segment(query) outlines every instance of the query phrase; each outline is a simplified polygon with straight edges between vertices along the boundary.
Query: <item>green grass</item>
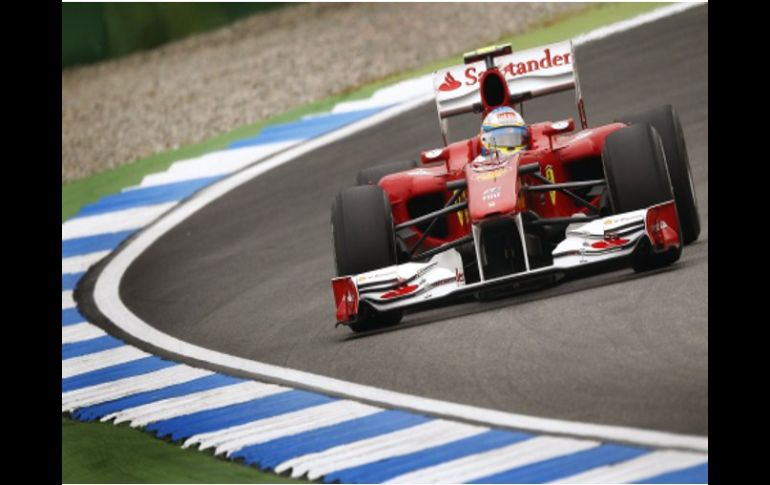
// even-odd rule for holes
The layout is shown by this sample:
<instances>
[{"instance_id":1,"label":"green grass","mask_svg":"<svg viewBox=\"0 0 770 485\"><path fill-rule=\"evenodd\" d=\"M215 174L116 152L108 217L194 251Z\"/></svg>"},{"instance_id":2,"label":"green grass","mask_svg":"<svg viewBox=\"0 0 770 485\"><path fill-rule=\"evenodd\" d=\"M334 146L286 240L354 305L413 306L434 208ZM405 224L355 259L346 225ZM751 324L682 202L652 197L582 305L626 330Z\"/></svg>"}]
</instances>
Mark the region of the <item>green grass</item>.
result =
<instances>
[{"instance_id":1,"label":"green grass","mask_svg":"<svg viewBox=\"0 0 770 485\"><path fill-rule=\"evenodd\" d=\"M182 449L179 445L160 440L145 432L127 427L98 422L84 423L68 419L62 416L62 483L309 483L272 474L260 472L256 469L215 457L209 454L190 449Z\"/></svg>"},{"instance_id":2,"label":"green grass","mask_svg":"<svg viewBox=\"0 0 770 485\"><path fill-rule=\"evenodd\" d=\"M94 202L102 196L114 193L127 186L138 184L145 175L165 170L176 161L198 156L211 151L223 149L232 141L256 135L266 126L295 120L306 114L328 110L340 102L366 98L376 90L395 82L431 72L435 70L462 62L462 52L457 55L414 70L387 77L362 87L355 88L323 100L303 105L280 115L221 134L201 142L138 160L129 164L62 185L62 221L74 215L83 205ZM516 51L573 37L597 27L628 18L664 5L653 3L622 3L618 4L598 4L581 13L543 24L522 35L500 39L496 42L510 42ZM480 46L469 46L470 49Z\"/></svg>"}]
</instances>

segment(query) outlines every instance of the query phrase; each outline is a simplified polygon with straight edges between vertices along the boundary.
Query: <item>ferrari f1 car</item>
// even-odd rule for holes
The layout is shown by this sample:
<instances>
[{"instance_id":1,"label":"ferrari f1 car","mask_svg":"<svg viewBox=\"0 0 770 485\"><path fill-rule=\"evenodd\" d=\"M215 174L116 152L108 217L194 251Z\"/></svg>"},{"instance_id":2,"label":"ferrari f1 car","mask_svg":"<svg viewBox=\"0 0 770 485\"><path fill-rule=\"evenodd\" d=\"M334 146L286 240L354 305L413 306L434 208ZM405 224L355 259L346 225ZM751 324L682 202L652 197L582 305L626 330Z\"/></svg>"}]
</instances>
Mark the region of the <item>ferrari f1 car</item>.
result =
<instances>
[{"instance_id":1,"label":"ferrari f1 car","mask_svg":"<svg viewBox=\"0 0 770 485\"><path fill-rule=\"evenodd\" d=\"M514 53L510 45L494 46L465 54L464 64L434 73L435 98L444 146L421 153L420 161L390 163L361 170L355 186L342 190L333 202L331 220L337 277L332 280L337 322L358 331L399 323L404 313L470 295L483 299L555 283L571 275L625 265L639 272L667 266L679 260L683 247L699 238L700 223L685 142L680 122L671 106L664 106L605 125L588 128L572 43L568 41ZM527 124L527 147L509 156L480 157L480 136L450 143L447 117L474 112L484 116L502 106L519 106L528 99L574 89L582 129L575 132L573 119Z\"/></svg>"}]
</instances>

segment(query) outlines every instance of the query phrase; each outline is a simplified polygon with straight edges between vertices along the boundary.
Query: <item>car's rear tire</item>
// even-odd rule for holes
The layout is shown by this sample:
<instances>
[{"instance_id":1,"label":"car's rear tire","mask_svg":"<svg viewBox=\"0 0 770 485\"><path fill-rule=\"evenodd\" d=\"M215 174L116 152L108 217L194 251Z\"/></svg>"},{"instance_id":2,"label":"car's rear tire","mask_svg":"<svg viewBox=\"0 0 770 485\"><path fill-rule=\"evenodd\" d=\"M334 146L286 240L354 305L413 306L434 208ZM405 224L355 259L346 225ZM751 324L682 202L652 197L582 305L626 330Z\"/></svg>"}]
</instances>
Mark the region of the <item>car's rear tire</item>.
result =
<instances>
[{"instance_id":1,"label":"car's rear tire","mask_svg":"<svg viewBox=\"0 0 770 485\"><path fill-rule=\"evenodd\" d=\"M610 203L615 213L631 212L674 199L661 138L651 125L644 123L621 128L606 137L602 153L602 160L607 181ZM678 260L681 254L681 245L662 253L655 253L649 244L642 242L632 262L632 266L636 272L649 270L669 265Z\"/></svg>"},{"instance_id":2,"label":"car's rear tire","mask_svg":"<svg viewBox=\"0 0 770 485\"><path fill-rule=\"evenodd\" d=\"M656 129L661 138L665 153L670 178L676 204L683 241L687 245L698 239L701 230L697 203L697 199L693 182L687 149L679 117L671 105L665 105L627 118L623 121L632 124L648 123Z\"/></svg>"},{"instance_id":3,"label":"car's rear tire","mask_svg":"<svg viewBox=\"0 0 770 485\"><path fill-rule=\"evenodd\" d=\"M358 274L397 264L395 237L392 215L389 199L383 189L376 185L363 185L342 190L337 196L333 204L331 217L336 274L340 276ZM402 319L402 312L376 312L367 307L362 307L357 321L349 326L355 333L397 323Z\"/></svg>"},{"instance_id":4,"label":"car's rear tire","mask_svg":"<svg viewBox=\"0 0 770 485\"><path fill-rule=\"evenodd\" d=\"M417 161L409 160L405 161L392 162L371 167L360 170L356 177L356 185L376 185L384 176L412 169L418 166Z\"/></svg>"}]
</instances>

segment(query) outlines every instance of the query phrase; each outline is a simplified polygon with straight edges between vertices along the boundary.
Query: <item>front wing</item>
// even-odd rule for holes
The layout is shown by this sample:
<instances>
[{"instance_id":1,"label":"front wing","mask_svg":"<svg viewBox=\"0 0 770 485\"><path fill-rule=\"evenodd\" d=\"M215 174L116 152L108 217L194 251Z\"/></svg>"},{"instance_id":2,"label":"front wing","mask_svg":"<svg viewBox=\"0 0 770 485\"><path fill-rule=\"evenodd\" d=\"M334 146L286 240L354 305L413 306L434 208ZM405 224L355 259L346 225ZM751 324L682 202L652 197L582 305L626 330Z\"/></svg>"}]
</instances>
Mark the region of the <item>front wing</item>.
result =
<instances>
[{"instance_id":1,"label":"front wing","mask_svg":"<svg viewBox=\"0 0 770 485\"><path fill-rule=\"evenodd\" d=\"M639 250L641 241L647 238L653 251L662 252L681 245L675 202L671 201L643 209L570 225L566 231L566 238L552 251L553 265L466 284L461 256L454 248L436 255L426 263L412 262L388 267L357 275L339 277L332 280L338 324L354 323L362 305L367 305L378 311L416 309L483 290L517 286L535 280L560 279L569 273L617 260L627 259Z\"/></svg>"}]
</instances>

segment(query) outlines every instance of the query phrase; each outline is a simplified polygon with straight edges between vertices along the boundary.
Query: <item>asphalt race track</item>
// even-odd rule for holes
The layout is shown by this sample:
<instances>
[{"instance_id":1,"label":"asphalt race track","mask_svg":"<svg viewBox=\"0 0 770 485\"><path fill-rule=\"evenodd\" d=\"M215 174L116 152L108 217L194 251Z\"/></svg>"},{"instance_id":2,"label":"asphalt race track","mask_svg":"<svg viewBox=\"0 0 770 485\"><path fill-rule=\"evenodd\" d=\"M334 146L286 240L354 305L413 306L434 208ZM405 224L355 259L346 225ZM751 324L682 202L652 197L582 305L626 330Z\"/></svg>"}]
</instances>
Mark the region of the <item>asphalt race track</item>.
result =
<instances>
[{"instance_id":1,"label":"asphalt race track","mask_svg":"<svg viewBox=\"0 0 770 485\"><path fill-rule=\"evenodd\" d=\"M139 317L167 333L193 343L246 358L413 394L537 416L702 435L708 435L708 5L578 48L576 53L590 125L602 124L665 103L673 104L683 123L698 198L702 229L700 240L685 249L682 259L671 268L640 276L627 269L570 282L542 291L485 303L471 301L406 317L401 326L360 336L335 325L330 279L334 273L329 220L331 203L338 190L353 184L358 169L394 160L416 158L420 151L442 145L434 107L431 103L319 150L313 155L282 166L239 187L198 212L161 238L130 267L121 284L121 298ZM578 119L571 92L525 104L524 116L527 121ZM452 138L478 129L479 119L469 117Z\"/></svg>"}]
</instances>

